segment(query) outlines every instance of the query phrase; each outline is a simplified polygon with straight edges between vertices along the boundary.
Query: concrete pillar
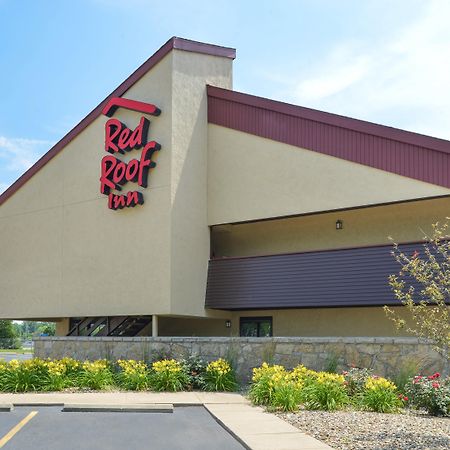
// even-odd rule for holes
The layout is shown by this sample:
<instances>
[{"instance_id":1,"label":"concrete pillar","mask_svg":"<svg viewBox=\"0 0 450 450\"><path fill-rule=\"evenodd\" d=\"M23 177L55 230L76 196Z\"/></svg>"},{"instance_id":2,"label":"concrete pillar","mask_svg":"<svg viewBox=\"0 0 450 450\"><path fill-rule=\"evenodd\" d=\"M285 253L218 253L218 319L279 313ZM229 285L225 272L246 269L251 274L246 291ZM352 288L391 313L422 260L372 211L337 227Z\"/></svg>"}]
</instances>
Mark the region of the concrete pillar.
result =
<instances>
[{"instance_id":1,"label":"concrete pillar","mask_svg":"<svg viewBox=\"0 0 450 450\"><path fill-rule=\"evenodd\" d=\"M156 315L152 315L152 337L158 337L158 316Z\"/></svg>"},{"instance_id":2,"label":"concrete pillar","mask_svg":"<svg viewBox=\"0 0 450 450\"><path fill-rule=\"evenodd\" d=\"M70 330L69 329L69 318L63 318L56 321L56 328L55 335L58 336L66 336Z\"/></svg>"}]
</instances>

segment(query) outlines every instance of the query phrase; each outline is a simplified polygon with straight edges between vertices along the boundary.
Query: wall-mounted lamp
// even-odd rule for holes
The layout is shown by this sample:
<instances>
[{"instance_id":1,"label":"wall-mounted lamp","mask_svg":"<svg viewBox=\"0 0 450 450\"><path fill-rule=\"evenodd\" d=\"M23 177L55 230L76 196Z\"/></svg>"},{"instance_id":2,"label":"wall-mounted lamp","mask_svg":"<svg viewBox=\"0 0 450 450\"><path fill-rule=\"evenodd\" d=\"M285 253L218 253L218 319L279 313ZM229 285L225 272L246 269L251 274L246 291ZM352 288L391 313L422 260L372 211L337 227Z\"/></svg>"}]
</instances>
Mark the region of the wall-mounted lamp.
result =
<instances>
[{"instance_id":1,"label":"wall-mounted lamp","mask_svg":"<svg viewBox=\"0 0 450 450\"><path fill-rule=\"evenodd\" d=\"M343 221L341 220L337 220L336 223L336 230L340 230L343 229Z\"/></svg>"},{"instance_id":2,"label":"wall-mounted lamp","mask_svg":"<svg viewBox=\"0 0 450 450\"><path fill-rule=\"evenodd\" d=\"M231 320L226 320L226 328L231 328Z\"/></svg>"}]
</instances>

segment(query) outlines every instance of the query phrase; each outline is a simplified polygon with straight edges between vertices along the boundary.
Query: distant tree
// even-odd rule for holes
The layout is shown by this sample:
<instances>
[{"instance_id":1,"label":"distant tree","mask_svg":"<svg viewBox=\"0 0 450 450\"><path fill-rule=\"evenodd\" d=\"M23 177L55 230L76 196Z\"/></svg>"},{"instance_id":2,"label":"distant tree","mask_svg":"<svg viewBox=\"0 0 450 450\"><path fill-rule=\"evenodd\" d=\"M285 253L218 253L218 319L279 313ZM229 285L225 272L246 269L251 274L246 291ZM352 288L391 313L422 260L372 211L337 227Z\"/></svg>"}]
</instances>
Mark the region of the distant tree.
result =
<instances>
[{"instance_id":1,"label":"distant tree","mask_svg":"<svg viewBox=\"0 0 450 450\"><path fill-rule=\"evenodd\" d=\"M17 337L12 321L6 320L0 320L0 348L7 349L15 349L20 348L20 341Z\"/></svg>"},{"instance_id":2,"label":"distant tree","mask_svg":"<svg viewBox=\"0 0 450 450\"><path fill-rule=\"evenodd\" d=\"M54 336L55 334L56 328L55 323L49 322L45 322L40 324L37 330L41 335Z\"/></svg>"},{"instance_id":3,"label":"distant tree","mask_svg":"<svg viewBox=\"0 0 450 450\"><path fill-rule=\"evenodd\" d=\"M401 269L397 275L390 275L389 282L395 296L408 311L410 318L407 320L395 310L386 306L384 308L387 315L394 323L398 329L403 329L419 337L429 339L433 344L435 349L445 358L448 366L449 358L450 336L450 308L449 304L450 298L450 237L448 233L449 224L446 222L442 224L437 223L433 225L433 231L431 236L425 236L422 252L415 251L412 255L408 255L401 251L399 246L395 243L392 254L400 265Z\"/></svg>"}]
</instances>

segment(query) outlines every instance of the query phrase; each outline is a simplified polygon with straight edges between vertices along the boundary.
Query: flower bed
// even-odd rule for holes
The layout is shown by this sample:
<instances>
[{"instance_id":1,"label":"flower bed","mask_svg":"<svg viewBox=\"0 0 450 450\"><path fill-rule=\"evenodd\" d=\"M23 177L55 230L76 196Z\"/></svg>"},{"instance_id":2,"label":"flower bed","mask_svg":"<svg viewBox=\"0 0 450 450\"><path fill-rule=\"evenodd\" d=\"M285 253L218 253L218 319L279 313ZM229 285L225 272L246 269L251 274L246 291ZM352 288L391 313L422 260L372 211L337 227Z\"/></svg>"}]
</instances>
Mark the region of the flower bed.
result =
<instances>
[{"instance_id":1,"label":"flower bed","mask_svg":"<svg viewBox=\"0 0 450 450\"><path fill-rule=\"evenodd\" d=\"M261 367L254 369L249 394L251 401L256 405L263 405L273 410L286 411L295 411L299 409L333 411L347 408L384 413L392 413L399 412L403 407L407 406L413 409L425 409L429 414L447 416L450 412L450 378L441 379L439 372L427 377L417 376L408 380L402 393L393 382L385 378L374 375L371 370L365 369L353 368L340 374L324 372L317 372L300 365L289 371L282 366L263 363Z\"/></svg>"},{"instance_id":2,"label":"flower bed","mask_svg":"<svg viewBox=\"0 0 450 450\"><path fill-rule=\"evenodd\" d=\"M60 391L66 389L79 389L102 390L116 388L130 390L174 391L189 390L196 388L211 391L231 391L237 388L234 370L228 362L222 359L206 363L196 357L180 361L172 359L164 359L148 364L142 361L128 360L119 360L113 363L106 360L86 361L82 362L69 358L64 358L60 360L44 360L35 358L22 361L13 360L9 362L0 361L0 392Z\"/></svg>"}]
</instances>

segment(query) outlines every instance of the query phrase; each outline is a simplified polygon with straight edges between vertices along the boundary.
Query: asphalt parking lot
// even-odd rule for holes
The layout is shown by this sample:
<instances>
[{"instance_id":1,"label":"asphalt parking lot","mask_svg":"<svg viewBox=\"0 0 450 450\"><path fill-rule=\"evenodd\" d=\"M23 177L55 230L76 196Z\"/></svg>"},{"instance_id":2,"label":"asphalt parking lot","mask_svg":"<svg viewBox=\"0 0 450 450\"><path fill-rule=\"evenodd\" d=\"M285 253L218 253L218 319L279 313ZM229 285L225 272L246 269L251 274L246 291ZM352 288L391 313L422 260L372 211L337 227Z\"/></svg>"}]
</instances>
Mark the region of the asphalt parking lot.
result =
<instances>
[{"instance_id":1,"label":"asphalt parking lot","mask_svg":"<svg viewBox=\"0 0 450 450\"><path fill-rule=\"evenodd\" d=\"M199 406L187 407L175 407L173 413L109 412L61 412L62 407L53 406L49 407L16 407L12 412L0 412L0 448L7 450L121 450L148 449L181 450L185 449L208 450L236 450L245 448L219 425L204 408Z\"/></svg>"},{"instance_id":2,"label":"asphalt parking lot","mask_svg":"<svg viewBox=\"0 0 450 450\"><path fill-rule=\"evenodd\" d=\"M0 360L2 359L8 362L14 359L21 360L25 360L33 358L33 354L31 353L18 353L11 351L13 352L0 352Z\"/></svg>"}]
</instances>

